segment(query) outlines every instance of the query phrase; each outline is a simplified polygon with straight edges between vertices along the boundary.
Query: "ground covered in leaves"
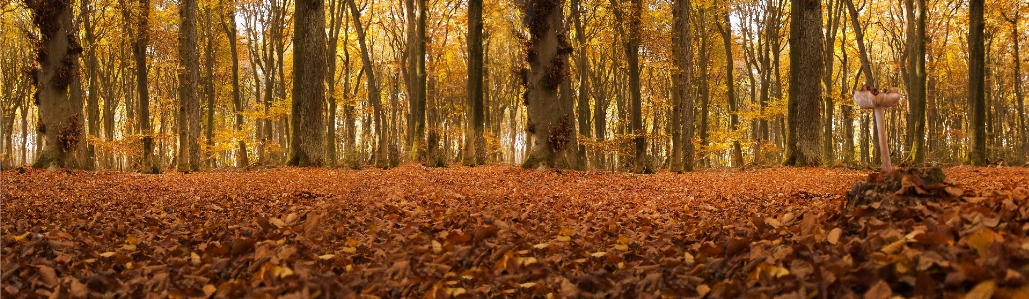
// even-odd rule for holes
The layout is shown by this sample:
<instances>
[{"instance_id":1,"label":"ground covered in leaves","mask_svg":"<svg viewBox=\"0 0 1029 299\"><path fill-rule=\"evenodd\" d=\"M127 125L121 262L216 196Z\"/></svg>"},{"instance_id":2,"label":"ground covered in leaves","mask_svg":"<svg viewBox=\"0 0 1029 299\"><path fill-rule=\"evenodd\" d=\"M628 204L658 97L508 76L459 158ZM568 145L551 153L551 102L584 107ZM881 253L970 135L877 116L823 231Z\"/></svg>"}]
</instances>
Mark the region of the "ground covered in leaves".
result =
<instances>
[{"instance_id":1,"label":"ground covered in leaves","mask_svg":"<svg viewBox=\"0 0 1029 299\"><path fill-rule=\"evenodd\" d=\"M5 170L0 177L2 251L0 296L7 297L259 297L263 298L418 297L514 297L567 298L592 297L824 298L913 296L954 298L967 294L976 298L1026 298L1029 294L1029 205L1026 201L1029 168L946 168L947 184L924 185L906 176L901 190L881 196L905 205L872 203L844 211L851 185L867 179L869 172L810 168L778 168L740 172L718 171L652 175L524 170L506 166L434 168L406 166L390 170L274 169L245 172L227 171L153 175L32 170Z\"/></svg>"}]
</instances>

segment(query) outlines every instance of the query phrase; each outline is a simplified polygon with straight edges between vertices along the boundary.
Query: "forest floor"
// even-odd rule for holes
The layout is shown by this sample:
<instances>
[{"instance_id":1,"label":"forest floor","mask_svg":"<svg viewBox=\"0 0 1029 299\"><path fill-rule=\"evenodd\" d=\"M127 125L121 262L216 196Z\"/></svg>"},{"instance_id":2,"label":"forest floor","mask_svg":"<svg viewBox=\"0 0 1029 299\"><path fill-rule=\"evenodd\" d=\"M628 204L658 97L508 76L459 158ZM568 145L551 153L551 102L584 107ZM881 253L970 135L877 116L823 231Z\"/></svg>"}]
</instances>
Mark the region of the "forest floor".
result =
<instances>
[{"instance_id":1,"label":"forest floor","mask_svg":"<svg viewBox=\"0 0 1029 299\"><path fill-rule=\"evenodd\" d=\"M960 294L1004 298L1029 297L1029 190L1029 168L947 168L947 185L925 186L907 181L896 199L914 196L930 199L905 206L875 204L844 213L848 189L869 176L869 171L813 168L790 168L639 175L625 173L523 170L513 166L426 168L410 165L389 170L367 169L276 168L250 171L215 171L153 175L24 169L0 173L2 251L0 293L3 297L200 297L329 298L370 296L383 297L623 297L814 298L889 298L893 296L954 297Z\"/></svg>"}]
</instances>

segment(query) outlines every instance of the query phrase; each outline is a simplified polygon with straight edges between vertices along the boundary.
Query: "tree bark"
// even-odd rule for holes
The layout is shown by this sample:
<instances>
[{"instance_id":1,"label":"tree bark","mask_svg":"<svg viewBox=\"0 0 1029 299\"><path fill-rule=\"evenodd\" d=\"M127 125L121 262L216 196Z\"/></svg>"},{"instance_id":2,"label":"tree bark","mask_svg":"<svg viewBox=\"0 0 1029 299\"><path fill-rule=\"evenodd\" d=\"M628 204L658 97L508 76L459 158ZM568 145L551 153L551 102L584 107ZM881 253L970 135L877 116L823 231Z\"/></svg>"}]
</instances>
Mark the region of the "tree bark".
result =
<instances>
[{"instance_id":1,"label":"tree bark","mask_svg":"<svg viewBox=\"0 0 1029 299\"><path fill-rule=\"evenodd\" d=\"M373 108L375 114L373 121L378 139L378 143L374 147L375 151L376 165L380 167L387 167L386 138L385 129L383 125L383 112L381 106L381 95L377 83L370 52L366 44L366 33L360 20L360 11L353 0L347 0L350 7L356 31L358 35L358 40L362 58L364 71L366 72L369 103Z\"/></svg>"},{"instance_id":2,"label":"tree bark","mask_svg":"<svg viewBox=\"0 0 1029 299\"><path fill-rule=\"evenodd\" d=\"M987 165L986 150L986 139L985 128L986 124L985 105L985 39L984 0L970 0L968 44L969 54L969 79L968 88L971 111L971 117L970 124L972 131L969 149L969 162L976 166L983 166Z\"/></svg>"},{"instance_id":3,"label":"tree bark","mask_svg":"<svg viewBox=\"0 0 1029 299\"><path fill-rule=\"evenodd\" d=\"M222 8L227 11L226 17L220 18L221 26L227 37L231 57L232 79L232 96L233 112L234 116L233 121L233 129L239 134L243 129L243 103L240 88L240 69L237 37L238 33L236 22L236 9L234 3ZM237 167L244 167L249 166L248 152L245 138L240 138L237 142Z\"/></svg>"},{"instance_id":4,"label":"tree bark","mask_svg":"<svg viewBox=\"0 0 1029 299\"><path fill-rule=\"evenodd\" d=\"M715 23L721 33L726 57L726 86L727 100L729 108L729 127L730 131L737 131L739 124L738 115L739 111L738 106L738 102L735 90L735 83L733 71L733 67L734 61L732 51L731 22L727 11L723 17L724 25L721 21ZM743 159L740 141L737 138L732 141L731 167L739 167L743 166Z\"/></svg>"},{"instance_id":5,"label":"tree bark","mask_svg":"<svg viewBox=\"0 0 1029 299\"><path fill-rule=\"evenodd\" d=\"M925 32L926 20L926 0L905 0L908 21L907 26L908 37L907 44L908 53L907 57L908 79L909 88L907 97L911 116L907 121L909 137L907 147L911 150L908 159L916 163L924 163L926 150L925 144L926 114L927 105L925 56L926 48Z\"/></svg>"},{"instance_id":6,"label":"tree bark","mask_svg":"<svg viewBox=\"0 0 1029 299\"><path fill-rule=\"evenodd\" d=\"M690 14L691 4L689 0L675 0L673 4L672 50L675 67L673 74L673 92L677 93L674 98L672 119L677 121L671 124L671 131L678 136L673 136L671 171L692 171L694 167L694 150L692 142L694 131L694 109L695 101L692 90L693 82L693 52L690 34Z\"/></svg>"},{"instance_id":7,"label":"tree bark","mask_svg":"<svg viewBox=\"0 0 1029 299\"><path fill-rule=\"evenodd\" d=\"M408 158L415 160L424 160L426 151L425 145L426 131L426 77L425 65L426 45L427 5L426 0L406 0L408 10L407 14L409 22L408 27L408 71L410 119L408 143Z\"/></svg>"},{"instance_id":8,"label":"tree bark","mask_svg":"<svg viewBox=\"0 0 1029 299\"><path fill-rule=\"evenodd\" d=\"M523 98L528 110L527 130L531 135L531 148L522 166L526 168L535 168L541 164L559 168L571 168L575 166L577 150L574 113L571 106L561 101L557 95L558 88L566 77L568 56L572 51L563 22L563 0L530 0L525 11L525 24L529 29L530 36L526 51L526 61L528 69L522 69L523 83L526 89Z\"/></svg>"},{"instance_id":9,"label":"tree bark","mask_svg":"<svg viewBox=\"0 0 1029 299\"><path fill-rule=\"evenodd\" d=\"M200 123L200 102L197 91L199 78L199 58L197 40L197 0L181 0L179 6L180 23L179 32L179 44L180 64L183 68L179 72L180 94L179 116L183 117L179 121L179 152L177 169L184 172L200 170L200 149L199 145Z\"/></svg>"},{"instance_id":10,"label":"tree bark","mask_svg":"<svg viewBox=\"0 0 1029 299\"><path fill-rule=\"evenodd\" d=\"M591 95L589 75L589 68L586 51L587 45L586 32L585 25L582 19L583 9L581 6L581 0L571 0L571 17L576 33L576 39L578 47L576 50L576 66L578 79L577 110L577 117L578 135L589 137L593 136L590 123L590 95ZM586 147L583 143L579 143L579 162L578 167L584 169L587 167L587 152Z\"/></svg>"},{"instance_id":11,"label":"tree bark","mask_svg":"<svg viewBox=\"0 0 1029 299\"><path fill-rule=\"evenodd\" d=\"M295 0L295 6L293 43L295 57L304 57L304 59L293 59L294 78L293 83L292 126L289 165L298 166L320 166L324 164L325 121L324 116L325 107L326 47L324 2L320 0Z\"/></svg>"},{"instance_id":12,"label":"tree bark","mask_svg":"<svg viewBox=\"0 0 1029 299\"><path fill-rule=\"evenodd\" d=\"M469 127L465 132L464 164L469 165L485 164L486 154L486 143L483 135L485 126L484 110L483 59L483 31L482 0L470 0L468 4L468 34L467 38L468 48L468 82L467 86L468 100L468 110L467 117L470 122Z\"/></svg>"},{"instance_id":13,"label":"tree bark","mask_svg":"<svg viewBox=\"0 0 1029 299\"><path fill-rule=\"evenodd\" d=\"M1017 130L1020 135L1021 146L1020 146L1018 163L1027 163L1027 155L1029 155L1029 133L1026 124L1026 116L1024 100L1024 94L1022 82L1020 44L1021 35L1018 26L1021 12L1017 6L1012 18L1004 14L1004 19L1011 24L1012 28L1011 32L1013 45L1014 83L1017 106L1018 122Z\"/></svg>"},{"instance_id":14,"label":"tree bark","mask_svg":"<svg viewBox=\"0 0 1029 299\"><path fill-rule=\"evenodd\" d=\"M39 113L38 132L43 135L45 144L32 167L39 168L55 167L68 168L83 168L85 163L81 156L85 150L85 138L83 128L83 104L80 92L77 82L78 72L78 55L82 52L75 35L65 33L78 31L72 19L71 1L48 0L30 0L25 2L33 14L33 25L39 29L39 42L36 49L36 60L38 68L31 69L36 89L35 100Z\"/></svg>"},{"instance_id":15,"label":"tree bark","mask_svg":"<svg viewBox=\"0 0 1029 299\"><path fill-rule=\"evenodd\" d=\"M792 2L791 16L793 21L790 31L790 79L788 113L788 136L786 165L805 166L821 166L821 127L820 103L822 90L819 80L824 70L823 61L819 59L809 59L813 57L823 57L822 40L822 23L821 0L796 0Z\"/></svg>"},{"instance_id":16,"label":"tree bark","mask_svg":"<svg viewBox=\"0 0 1029 299\"><path fill-rule=\"evenodd\" d=\"M211 11L210 6L205 6L204 11L204 36L205 46L204 53L205 73L203 79L203 91L206 102L206 125L204 126L205 134L206 146L208 154L202 158L206 161L207 167L212 168L217 167L217 160L213 154L214 140L215 97L216 98L214 83L214 38Z\"/></svg>"},{"instance_id":17,"label":"tree bark","mask_svg":"<svg viewBox=\"0 0 1029 299\"><path fill-rule=\"evenodd\" d=\"M646 133L643 127L641 111L642 107L642 98L640 78L639 52L640 42L640 32L642 13L642 0L630 0L629 15L625 17L618 1L610 0L619 30L622 34L622 44L626 57L626 62L628 67L629 99L629 128L633 137L634 145L634 157L630 163L636 173L645 173L653 171L647 160L646 151Z\"/></svg>"}]
</instances>

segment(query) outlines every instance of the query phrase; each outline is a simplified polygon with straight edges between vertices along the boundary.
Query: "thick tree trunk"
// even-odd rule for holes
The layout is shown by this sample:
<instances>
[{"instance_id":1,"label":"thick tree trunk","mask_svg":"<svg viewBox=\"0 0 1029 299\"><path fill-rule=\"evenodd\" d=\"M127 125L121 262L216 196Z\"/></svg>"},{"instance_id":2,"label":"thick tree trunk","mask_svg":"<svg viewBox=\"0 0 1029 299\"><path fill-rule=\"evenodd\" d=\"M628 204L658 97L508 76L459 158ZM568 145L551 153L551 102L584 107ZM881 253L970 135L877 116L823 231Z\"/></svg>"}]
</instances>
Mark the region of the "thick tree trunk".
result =
<instances>
[{"instance_id":1,"label":"thick tree trunk","mask_svg":"<svg viewBox=\"0 0 1029 299\"><path fill-rule=\"evenodd\" d=\"M319 166L324 163L325 143L324 129L326 56L325 15L324 2L320 0L296 0L295 5L293 45L295 57L304 57L304 59L293 59L294 78L293 83L292 126L289 165L298 166Z\"/></svg>"},{"instance_id":2,"label":"thick tree trunk","mask_svg":"<svg viewBox=\"0 0 1029 299\"><path fill-rule=\"evenodd\" d=\"M414 160L425 160L426 116L426 78L425 63L426 45L427 5L426 0L406 0L408 23L408 79L408 87L410 112L408 146L408 158Z\"/></svg>"},{"instance_id":3,"label":"thick tree trunk","mask_svg":"<svg viewBox=\"0 0 1029 299\"><path fill-rule=\"evenodd\" d=\"M85 150L83 106L82 98L74 93L81 93L77 84L78 68L78 55L82 52L75 35L64 33L77 31L72 20L72 9L70 1L49 0L34 0L26 3L32 12L34 25L39 29L40 37L36 52L37 69L32 70L36 87L35 102L39 109L38 131L45 136L45 144L32 167L45 168L54 166L65 168L82 168L85 162L82 156Z\"/></svg>"},{"instance_id":4,"label":"thick tree trunk","mask_svg":"<svg viewBox=\"0 0 1029 299\"><path fill-rule=\"evenodd\" d=\"M908 159L916 163L924 163L926 150L925 144L926 114L927 105L925 56L926 48L926 0L905 0L908 21L907 26L908 37L907 44L908 53L907 57L908 79L908 98L910 117L907 121L909 137L907 147L911 150Z\"/></svg>"},{"instance_id":5,"label":"thick tree trunk","mask_svg":"<svg viewBox=\"0 0 1029 299\"><path fill-rule=\"evenodd\" d=\"M789 88L787 154L786 165L805 166L821 166L821 145L822 131L820 105L822 90L819 80L824 70L822 59L809 59L813 57L823 57L822 40L822 23L821 0L794 0L791 7L792 21L790 32L790 84Z\"/></svg>"},{"instance_id":6,"label":"thick tree trunk","mask_svg":"<svg viewBox=\"0 0 1029 299\"><path fill-rule=\"evenodd\" d=\"M986 150L985 76L985 39L984 0L970 0L968 44L969 54L969 82L968 88L971 117L970 124L972 131L969 147L969 161L972 165L983 166L987 165Z\"/></svg>"},{"instance_id":7,"label":"thick tree trunk","mask_svg":"<svg viewBox=\"0 0 1029 299\"><path fill-rule=\"evenodd\" d=\"M200 149L199 145L200 123L200 102L197 91L199 78L199 59L196 30L197 20L197 0L181 0L179 10L181 22L179 29L179 44L180 64L183 68L179 72L180 94L179 116L183 117L179 121L179 140L178 171L197 171L200 167Z\"/></svg>"},{"instance_id":8,"label":"thick tree trunk","mask_svg":"<svg viewBox=\"0 0 1029 299\"><path fill-rule=\"evenodd\" d=\"M557 94L558 88L566 77L568 56L572 51L563 22L562 0L529 0L524 23L529 27L530 34L526 58L528 68L522 71L525 92L523 98L528 110L527 130L531 135L531 149L522 165L526 168L535 168L542 163L550 167L571 168L575 166L577 150L574 112L571 105L562 102Z\"/></svg>"},{"instance_id":9,"label":"thick tree trunk","mask_svg":"<svg viewBox=\"0 0 1029 299\"><path fill-rule=\"evenodd\" d=\"M672 137L672 171L692 171L694 167L694 150L692 142L694 130L694 99L692 90L693 82L693 52L690 34L690 13L691 5L689 0L676 0L673 4L673 27L672 31L673 55L676 70L673 74L673 92L677 93L674 97L672 120L675 120L670 131L677 136Z\"/></svg>"},{"instance_id":10,"label":"thick tree trunk","mask_svg":"<svg viewBox=\"0 0 1029 299\"><path fill-rule=\"evenodd\" d=\"M485 120L484 116L483 51L483 31L482 0L469 0L468 16L468 34L467 38L468 48L468 82L467 86L468 98L468 109L467 118L470 122L465 132L464 164L471 165L484 164L486 156L486 143L484 137Z\"/></svg>"}]
</instances>

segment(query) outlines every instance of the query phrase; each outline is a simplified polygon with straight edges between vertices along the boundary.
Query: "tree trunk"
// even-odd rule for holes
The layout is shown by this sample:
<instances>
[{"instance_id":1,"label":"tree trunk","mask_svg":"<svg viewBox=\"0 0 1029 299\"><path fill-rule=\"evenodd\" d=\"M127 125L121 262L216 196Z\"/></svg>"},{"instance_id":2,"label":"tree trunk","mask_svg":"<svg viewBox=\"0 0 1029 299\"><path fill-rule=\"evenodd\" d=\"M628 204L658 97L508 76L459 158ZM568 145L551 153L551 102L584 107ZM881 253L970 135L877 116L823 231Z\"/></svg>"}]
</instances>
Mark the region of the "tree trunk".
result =
<instances>
[{"instance_id":1,"label":"tree trunk","mask_svg":"<svg viewBox=\"0 0 1029 299\"><path fill-rule=\"evenodd\" d=\"M366 33L360 20L360 12L353 0L347 0L350 7L356 30L364 68L367 75L367 84L369 103L373 108L375 114L373 120L379 142L374 147L376 154L376 165L380 167L386 167L386 139L385 130L383 123L380 92L376 80L375 72L373 68L370 51L366 44Z\"/></svg>"},{"instance_id":2,"label":"tree trunk","mask_svg":"<svg viewBox=\"0 0 1029 299\"><path fill-rule=\"evenodd\" d=\"M969 161L972 165L983 166L987 165L986 150L986 139L985 128L986 124L985 105L985 45L984 0L970 0L968 45L969 53L969 79L968 88L971 111L971 119L970 124L972 131L969 149Z\"/></svg>"},{"instance_id":3,"label":"tree trunk","mask_svg":"<svg viewBox=\"0 0 1029 299\"><path fill-rule=\"evenodd\" d=\"M468 98L468 110L467 117L470 122L469 127L465 132L464 164L469 165L485 164L486 144L483 133L485 125L484 111L483 58L483 31L482 0L470 0L468 4L468 35L467 39L468 47L468 82L467 86Z\"/></svg>"},{"instance_id":4,"label":"tree trunk","mask_svg":"<svg viewBox=\"0 0 1029 299\"><path fill-rule=\"evenodd\" d=\"M426 45L427 5L426 0L407 0L408 32L408 68L409 84L408 88L410 112L408 146L408 158L415 160L425 160L426 118L426 78L425 63Z\"/></svg>"},{"instance_id":5,"label":"tree trunk","mask_svg":"<svg viewBox=\"0 0 1029 299\"><path fill-rule=\"evenodd\" d=\"M233 128L238 135L243 129L243 103L240 88L240 69L237 37L238 33L235 20L236 19L235 6L230 4L228 8L222 8L227 10L227 15L220 19L222 28L225 33L228 40L232 66L232 98L234 119L233 120ZM240 138L237 142L237 167L244 167L249 166L248 152L246 144L245 138Z\"/></svg>"},{"instance_id":6,"label":"tree trunk","mask_svg":"<svg viewBox=\"0 0 1029 299\"><path fill-rule=\"evenodd\" d=\"M907 58L908 78L909 88L907 96L911 117L907 120L909 137L907 146L910 150L909 160L919 164L924 163L926 150L925 146L926 112L927 104L925 59L926 45L925 35L926 17L926 0L905 0L908 21L907 26L908 38L907 43L908 53Z\"/></svg>"},{"instance_id":7,"label":"tree trunk","mask_svg":"<svg viewBox=\"0 0 1029 299\"><path fill-rule=\"evenodd\" d=\"M641 111L642 107L642 97L640 79L639 50L640 46L640 32L642 13L642 0L630 0L629 16L624 16L619 3L614 0L610 0L611 4L619 30L622 34L622 43L628 68L629 97L629 128L633 137L635 157L629 163L637 173L644 173L653 171L648 163L646 155L646 133L643 127Z\"/></svg>"},{"instance_id":8,"label":"tree trunk","mask_svg":"<svg viewBox=\"0 0 1029 299\"><path fill-rule=\"evenodd\" d=\"M528 110L527 130L531 135L531 149L522 166L526 168L535 168L542 163L550 167L570 168L575 166L577 151L574 112L569 105L561 101L557 94L558 88L566 78L568 56L572 51L563 22L563 0L530 0L525 11L525 24L529 29L530 34L526 58L528 69L522 69L525 92L523 98Z\"/></svg>"},{"instance_id":9,"label":"tree trunk","mask_svg":"<svg viewBox=\"0 0 1029 299\"><path fill-rule=\"evenodd\" d=\"M826 35L823 46L823 52L824 70L823 75L824 101L823 106L824 112L822 148L823 154L822 160L827 165L832 165L835 161L833 130L835 107L834 97L832 92L835 57L832 50L835 46L836 37L843 11L842 8L841 0L835 0L833 1L828 1L827 11L829 12L829 18L826 23Z\"/></svg>"},{"instance_id":10,"label":"tree trunk","mask_svg":"<svg viewBox=\"0 0 1029 299\"><path fill-rule=\"evenodd\" d=\"M674 85L672 89L676 94L673 98L673 121L671 131L673 135L671 171L693 171L694 151L692 141L694 130L694 99L692 89L693 52L690 34L690 12L691 4L689 0L676 0L673 4L673 26L672 30L673 56L676 71L672 73Z\"/></svg>"},{"instance_id":11,"label":"tree trunk","mask_svg":"<svg viewBox=\"0 0 1029 299\"><path fill-rule=\"evenodd\" d=\"M723 45L726 57L726 76L727 100L729 108L729 129L734 132L738 130L739 122L739 114L738 102L735 90L735 85L733 72L734 68L734 61L732 51L731 23L729 14L727 12L723 17L724 25L721 21L715 23L722 35ZM740 141L737 138L732 141L731 167L739 167L743 166L743 159Z\"/></svg>"},{"instance_id":12,"label":"tree trunk","mask_svg":"<svg viewBox=\"0 0 1029 299\"><path fill-rule=\"evenodd\" d=\"M45 144L32 167L45 168L54 166L64 168L83 168L85 163L82 158L85 148L85 138L83 128L83 104L78 84L78 55L82 52L75 35L64 33L77 31L72 18L71 1L44 0L26 1L33 15L33 23L39 30L39 42L36 49L36 61L39 67L32 70L36 89L35 102L39 110L38 130L45 139Z\"/></svg>"},{"instance_id":13,"label":"tree trunk","mask_svg":"<svg viewBox=\"0 0 1029 299\"><path fill-rule=\"evenodd\" d=\"M325 109L326 45L324 0L295 0L295 6L293 43L295 57L304 57L304 59L293 59L294 78L293 85L292 118L292 131L290 145L290 157L287 164L295 166L320 166L324 163L325 145L325 124L324 113Z\"/></svg>"},{"instance_id":14,"label":"tree trunk","mask_svg":"<svg viewBox=\"0 0 1029 299\"><path fill-rule=\"evenodd\" d=\"M204 16L205 60L205 74L203 80L203 87L207 110L206 113L205 137L206 141L207 154L204 158L207 162L207 167L213 168L217 166L215 156L213 155L214 139L215 95L214 80L214 38L211 17L211 11L210 6L205 6L204 11Z\"/></svg>"},{"instance_id":15,"label":"tree trunk","mask_svg":"<svg viewBox=\"0 0 1029 299\"><path fill-rule=\"evenodd\" d=\"M698 24L699 29L696 35L698 36L700 44L697 63L700 73L697 79L699 91L699 96L701 100L699 138L700 136L700 146L704 153L700 160L701 166L706 168L711 167L707 151L709 140L708 133L709 123L710 83L708 79L709 77L710 54L707 23L708 19L707 14L708 10L704 8L699 8L698 17L694 24Z\"/></svg>"},{"instance_id":16,"label":"tree trunk","mask_svg":"<svg viewBox=\"0 0 1029 299\"><path fill-rule=\"evenodd\" d=\"M1029 132L1027 132L1025 109L1024 98L1024 93L1022 83L1020 44L1021 35L1018 27L1018 23L1020 18L1020 12L1017 8L1012 18L1008 17L1005 13L1004 17L1012 26L1013 51L1012 53L1014 61L1014 83L1017 106L1018 122L1017 130L1020 135L1021 146L1019 152L1019 163L1026 163L1029 152Z\"/></svg>"},{"instance_id":17,"label":"tree trunk","mask_svg":"<svg viewBox=\"0 0 1029 299\"><path fill-rule=\"evenodd\" d=\"M180 94L179 116L183 117L179 121L179 140L178 171L197 171L200 167L200 150L199 145L200 123L200 103L197 90L199 78L199 60L196 29L197 21L197 0L181 0L179 10L181 23L179 29L179 44L180 64L183 68L179 72Z\"/></svg>"},{"instance_id":18,"label":"tree trunk","mask_svg":"<svg viewBox=\"0 0 1029 299\"><path fill-rule=\"evenodd\" d=\"M822 40L822 23L821 2L817 0L794 0L791 5L792 23L790 31L790 80L788 110L788 119L787 154L786 165L805 166L821 166L821 125L820 105L822 90L819 80L824 70L822 59L809 59L813 57L823 57Z\"/></svg>"},{"instance_id":19,"label":"tree trunk","mask_svg":"<svg viewBox=\"0 0 1029 299\"><path fill-rule=\"evenodd\" d=\"M578 135L588 137L592 136L590 121L590 94L589 67L587 58L586 31L582 18L583 10L581 6L581 0L571 0L571 17L576 33L576 39L578 47L576 50L576 66L578 79L577 110L577 116ZM579 162L578 168L585 169L587 166L587 153L586 147L583 143L579 143Z\"/></svg>"},{"instance_id":20,"label":"tree trunk","mask_svg":"<svg viewBox=\"0 0 1029 299\"><path fill-rule=\"evenodd\" d=\"M347 10L344 0L330 0L328 8L329 26L325 59L326 59L326 79L327 95L328 99L327 104L327 109L325 151L325 164L328 166L336 166L338 161L337 132L336 118L337 114L338 100L336 85L338 80L336 73L337 67L336 57L337 53L339 37L347 23L345 19ZM343 76L345 81L350 79ZM344 93L348 91L344 89Z\"/></svg>"},{"instance_id":21,"label":"tree trunk","mask_svg":"<svg viewBox=\"0 0 1029 299\"><path fill-rule=\"evenodd\" d=\"M99 95L99 82L97 72L98 66L96 53L98 48L94 20L96 12L91 2L84 0L80 0L80 18L82 22L84 34L86 40L87 46L84 50L86 67L86 74L88 82L88 91L86 104L87 108L86 118L88 119L88 131L90 136L99 136L100 130L99 126L100 122ZM92 170L96 168L97 164L97 158L95 145L88 142L83 168L87 170Z\"/></svg>"}]
</instances>

